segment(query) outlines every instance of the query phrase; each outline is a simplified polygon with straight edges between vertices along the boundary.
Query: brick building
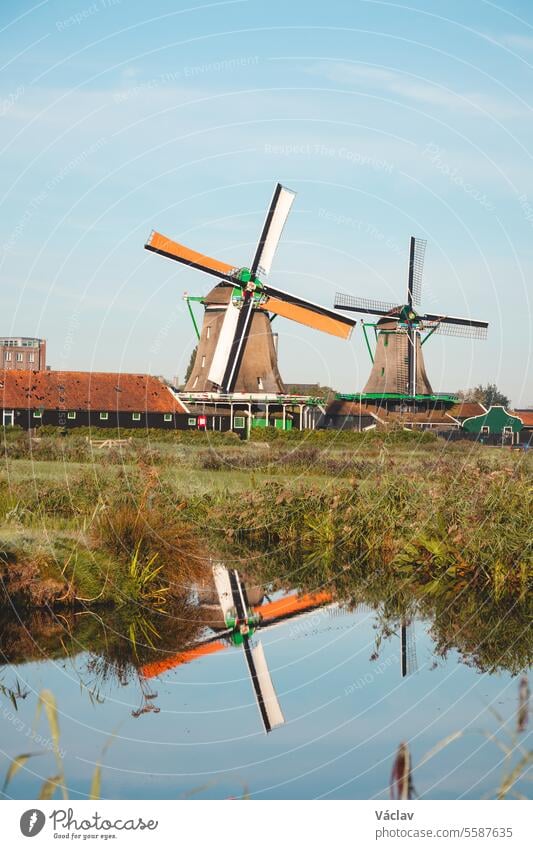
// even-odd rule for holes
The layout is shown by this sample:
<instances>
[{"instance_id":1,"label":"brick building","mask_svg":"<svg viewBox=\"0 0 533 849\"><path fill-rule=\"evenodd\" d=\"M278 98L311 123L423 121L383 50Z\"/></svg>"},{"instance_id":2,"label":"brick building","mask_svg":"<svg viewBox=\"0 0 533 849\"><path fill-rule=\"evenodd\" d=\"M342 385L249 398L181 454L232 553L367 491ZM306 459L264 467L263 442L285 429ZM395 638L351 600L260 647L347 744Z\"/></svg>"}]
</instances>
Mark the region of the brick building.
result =
<instances>
[{"instance_id":1,"label":"brick building","mask_svg":"<svg viewBox=\"0 0 533 849\"><path fill-rule=\"evenodd\" d=\"M0 368L3 370L20 370L43 371L46 369L46 340L30 337L5 337L0 337Z\"/></svg>"}]
</instances>

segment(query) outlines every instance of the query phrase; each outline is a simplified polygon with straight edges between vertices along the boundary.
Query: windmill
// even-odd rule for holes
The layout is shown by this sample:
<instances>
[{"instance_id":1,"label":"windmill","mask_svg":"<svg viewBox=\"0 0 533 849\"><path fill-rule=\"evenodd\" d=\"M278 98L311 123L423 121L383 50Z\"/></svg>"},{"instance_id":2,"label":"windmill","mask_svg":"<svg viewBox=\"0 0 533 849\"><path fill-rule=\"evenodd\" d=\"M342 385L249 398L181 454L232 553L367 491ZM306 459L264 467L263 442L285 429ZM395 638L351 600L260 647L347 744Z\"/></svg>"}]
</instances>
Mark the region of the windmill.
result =
<instances>
[{"instance_id":1,"label":"windmill","mask_svg":"<svg viewBox=\"0 0 533 849\"><path fill-rule=\"evenodd\" d=\"M296 193L277 183L257 247L250 267L238 267L201 254L152 231L144 248L218 278L220 282L204 297L196 298L185 295L199 340L195 362L185 388L185 392L260 393L284 394L284 389L277 365L277 354L271 327L272 318L277 315L347 340L356 321L334 311L265 283L286 221ZM189 304L194 300L201 302L205 307L203 329L199 332Z\"/></svg>"},{"instance_id":2,"label":"windmill","mask_svg":"<svg viewBox=\"0 0 533 849\"><path fill-rule=\"evenodd\" d=\"M488 322L434 313L418 314L413 305L420 304L426 241L412 236L410 242L407 293L407 303L400 305L337 293L334 305L335 309L356 312L379 317L377 323L362 323L373 367L362 394L399 395L414 398L418 396L433 396L433 391L427 376L423 358L422 347L433 333L479 339L486 338ZM376 335L375 355L371 351L366 330L369 326L374 328Z\"/></svg>"},{"instance_id":3,"label":"windmill","mask_svg":"<svg viewBox=\"0 0 533 849\"><path fill-rule=\"evenodd\" d=\"M146 681L180 665L225 649L232 645L242 650L265 733L283 724L285 720L272 681L262 643L256 639L256 632L306 614L311 613L321 607L333 604L332 596L326 592L322 592L300 596L293 595L259 605L250 605L246 588L237 570L230 570L220 563L215 563L212 568L215 596L218 600L217 611L210 611L209 618L216 633L197 642L190 648L164 661L146 664L141 670L142 679Z\"/></svg>"}]
</instances>

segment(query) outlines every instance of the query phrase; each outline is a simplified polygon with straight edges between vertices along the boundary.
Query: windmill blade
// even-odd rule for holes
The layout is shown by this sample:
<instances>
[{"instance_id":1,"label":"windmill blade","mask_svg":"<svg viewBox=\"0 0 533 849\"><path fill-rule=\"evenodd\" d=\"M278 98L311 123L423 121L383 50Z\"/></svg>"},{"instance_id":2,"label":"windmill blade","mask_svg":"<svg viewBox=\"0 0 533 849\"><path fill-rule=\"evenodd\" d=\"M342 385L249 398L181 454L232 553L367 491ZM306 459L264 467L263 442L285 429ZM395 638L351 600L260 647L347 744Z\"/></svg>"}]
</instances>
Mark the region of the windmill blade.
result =
<instances>
[{"instance_id":1,"label":"windmill blade","mask_svg":"<svg viewBox=\"0 0 533 849\"><path fill-rule=\"evenodd\" d=\"M229 570L221 563L215 563L212 568L213 575L215 586L224 618L234 605Z\"/></svg>"},{"instance_id":2,"label":"windmill blade","mask_svg":"<svg viewBox=\"0 0 533 849\"><path fill-rule=\"evenodd\" d=\"M443 322L438 324L435 330L435 334L470 339L478 339L483 340L487 338L487 328L482 328L474 326L464 326Z\"/></svg>"},{"instance_id":3,"label":"windmill blade","mask_svg":"<svg viewBox=\"0 0 533 849\"><path fill-rule=\"evenodd\" d=\"M148 240L145 245L145 249L218 277L235 283L238 271L235 267L200 253L172 240L156 231L152 231Z\"/></svg>"},{"instance_id":4,"label":"windmill blade","mask_svg":"<svg viewBox=\"0 0 533 849\"><path fill-rule=\"evenodd\" d=\"M485 339L487 336L488 322L457 317L427 313L426 315L421 317L422 321L432 323L436 326L435 332L442 335L459 336L464 338Z\"/></svg>"},{"instance_id":5,"label":"windmill blade","mask_svg":"<svg viewBox=\"0 0 533 849\"><path fill-rule=\"evenodd\" d=\"M252 280L258 275L263 278L269 274L274 256L286 221L296 194L278 183L275 189L252 264L251 268Z\"/></svg>"},{"instance_id":6,"label":"windmill blade","mask_svg":"<svg viewBox=\"0 0 533 849\"><path fill-rule=\"evenodd\" d=\"M252 321L254 308L254 301L253 297L249 297L242 304L238 317L233 340L230 349L222 381L220 385L224 392L232 392L235 385L237 376L242 360Z\"/></svg>"},{"instance_id":7,"label":"windmill blade","mask_svg":"<svg viewBox=\"0 0 533 849\"><path fill-rule=\"evenodd\" d=\"M208 380L219 386L222 386L223 381L235 336L240 315L240 310L234 305L231 299L227 306L208 375Z\"/></svg>"},{"instance_id":8,"label":"windmill blade","mask_svg":"<svg viewBox=\"0 0 533 849\"><path fill-rule=\"evenodd\" d=\"M139 671L143 678L148 679L157 677L177 667L224 650L228 648L228 643L220 640L220 637L226 632L222 632L199 642L194 646L159 660L150 662L141 666Z\"/></svg>"},{"instance_id":9,"label":"windmill blade","mask_svg":"<svg viewBox=\"0 0 533 849\"><path fill-rule=\"evenodd\" d=\"M338 292L335 296L334 309L338 309L363 313L369 315L387 316L399 312L402 308L396 304L343 294Z\"/></svg>"},{"instance_id":10,"label":"windmill blade","mask_svg":"<svg viewBox=\"0 0 533 849\"><path fill-rule=\"evenodd\" d=\"M408 279L408 302L409 306L420 303L421 297L422 281L425 253L427 240L411 237L410 242L409 268Z\"/></svg>"},{"instance_id":11,"label":"windmill blade","mask_svg":"<svg viewBox=\"0 0 533 849\"><path fill-rule=\"evenodd\" d=\"M279 289L268 286L265 290L266 299L259 304L260 308L302 324L344 339L348 339L356 323L356 320L340 315L333 310L326 308L307 300L298 297Z\"/></svg>"},{"instance_id":12,"label":"windmill blade","mask_svg":"<svg viewBox=\"0 0 533 849\"><path fill-rule=\"evenodd\" d=\"M271 601L262 604L260 608L262 620L262 629L275 624L281 624L289 619L315 612L318 609L333 605L333 597L331 593L326 591L320 591L315 593L293 594Z\"/></svg>"},{"instance_id":13,"label":"windmill blade","mask_svg":"<svg viewBox=\"0 0 533 849\"><path fill-rule=\"evenodd\" d=\"M285 723L285 719L283 714L274 688L261 641L252 648L249 640L245 638L243 645L247 665L265 732L269 733L272 729Z\"/></svg>"},{"instance_id":14,"label":"windmill blade","mask_svg":"<svg viewBox=\"0 0 533 849\"><path fill-rule=\"evenodd\" d=\"M236 609L238 619L243 620L247 617L247 606L245 594L237 570L229 570L229 577L233 603Z\"/></svg>"},{"instance_id":15,"label":"windmill blade","mask_svg":"<svg viewBox=\"0 0 533 849\"><path fill-rule=\"evenodd\" d=\"M414 631L414 624L410 621L402 620L400 630L400 649L401 671L401 676L405 677L413 673L417 668L416 645Z\"/></svg>"}]
</instances>

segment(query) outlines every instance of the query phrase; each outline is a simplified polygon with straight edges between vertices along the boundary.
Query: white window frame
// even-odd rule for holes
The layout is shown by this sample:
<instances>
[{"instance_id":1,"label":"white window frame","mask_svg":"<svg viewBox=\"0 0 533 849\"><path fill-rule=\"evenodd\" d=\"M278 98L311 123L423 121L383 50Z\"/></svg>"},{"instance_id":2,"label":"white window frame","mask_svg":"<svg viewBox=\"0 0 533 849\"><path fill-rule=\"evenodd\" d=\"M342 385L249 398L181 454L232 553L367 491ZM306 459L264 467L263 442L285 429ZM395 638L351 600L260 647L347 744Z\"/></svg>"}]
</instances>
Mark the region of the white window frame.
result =
<instances>
[{"instance_id":1,"label":"white window frame","mask_svg":"<svg viewBox=\"0 0 533 849\"><path fill-rule=\"evenodd\" d=\"M107 412L100 412L99 417L100 420L103 421L107 421L109 418L109 413Z\"/></svg>"},{"instance_id":2,"label":"white window frame","mask_svg":"<svg viewBox=\"0 0 533 849\"><path fill-rule=\"evenodd\" d=\"M481 427L481 435L490 435L490 426L489 426L486 425Z\"/></svg>"},{"instance_id":3,"label":"white window frame","mask_svg":"<svg viewBox=\"0 0 533 849\"><path fill-rule=\"evenodd\" d=\"M132 421L140 421L141 419L141 413L135 412L133 413L132 414Z\"/></svg>"},{"instance_id":4,"label":"white window frame","mask_svg":"<svg viewBox=\"0 0 533 849\"><path fill-rule=\"evenodd\" d=\"M172 422L173 418L173 415L170 413L165 413L164 416L164 421L167 422Z\"/></svg>"},{"instance_id":5,"label":"white window frame","mask_svg":"<svg viewBox=\"0 0 533 849\"><path fill-rule=\"evenodd\" d=\"M76 419L76 412L74 411L68 411L67 414L67 419L74 420Z\"/></svg>"},{"instance_id":6,"label":"white window frame","mask_svg":"<svg viewBox=\"0 0 533 849\"><path fill-rule=\"evenodd\" d=\"M4 354L4 360L9 362L10 361L12 360L12 352L9 351L5 351Z\"/></svg>"},{"instance_id":7,"label":"white window frame","mask_svg":"<svg viewBox=\"0 0 533 849\"><path fill-rule=\"evenodd\" d=\"M43 419L42 418L42 411L40 410L34 410L33 413L33 418Z\"/></svg>"},{"instance_id":8,"label":"white window frame","mask_svg":"<svg viewBox=\"0 0 533 849\"><path fill-rule=\"evenodd\" d=\"M245 422L245 416L234 416L233 421L233 425L234 429L244 429L246 425Z\"/></svg>"},{"instance_id":9,"label":"white window frame","mask_svg":"<svg viewBox=\"0 0 533 849\"><path fill-rule=\"evenodd\" d=\"M16 362L24 362L24 356L22 352L16 352Z\"/></svg>"},{"instance_id":10,"label":"white window frame","mask_svg":"<svg viewBox=\"0 0 533 849\"><path fill-rule=\"evenodd\" d=\"M189 417L188 420L188 426L196 426L197 421L195 417Z\"/></svg>"}]
</instances>

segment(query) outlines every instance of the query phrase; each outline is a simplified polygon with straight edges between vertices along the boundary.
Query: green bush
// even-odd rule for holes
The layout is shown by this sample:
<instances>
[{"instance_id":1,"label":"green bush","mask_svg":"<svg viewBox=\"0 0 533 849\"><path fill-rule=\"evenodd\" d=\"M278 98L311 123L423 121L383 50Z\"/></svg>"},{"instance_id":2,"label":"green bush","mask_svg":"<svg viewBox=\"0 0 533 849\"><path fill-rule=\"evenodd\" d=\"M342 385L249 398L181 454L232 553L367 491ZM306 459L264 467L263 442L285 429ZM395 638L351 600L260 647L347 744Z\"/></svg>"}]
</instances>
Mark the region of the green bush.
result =
<instances>
[{"instance_id":1,"label":"green bush","mask_svg":"<svg viewBox=\"0 0 533 849\"><path fill-rule=\"evenodd\" d=\"M237 444L240 436L233 432L224 432L208 430L204 431L193 429L188 430L148 428L108 428L81 426L67 429L65 434L63 429L55 426L46 425L38 428L37 436L61 436L62 440L68 441L75 437L88 437L93 440L108 439L126 439L187 444L208 443L212 442L220 444Z\"/></svg>"},{"instance_id":2,"label":"green bush","mask_svg":"<svg viewBox=\"0 0 533 849\"><path fill-rule=\"evenodd\" d=\"M437 435L429 431L418 431L404 430L403 428L383 430L374 429L360 432L356 431L323 429L315 430L302 430L294 429L286 431L272 427L265 428L251 428L250 441L255 442L277 442L284 443L303 442L328 446L358 446L371 444L382 445L388 445L407 444L411 445L426 444L436 444L438 440Z\"/></svg>"}]
</instances>

